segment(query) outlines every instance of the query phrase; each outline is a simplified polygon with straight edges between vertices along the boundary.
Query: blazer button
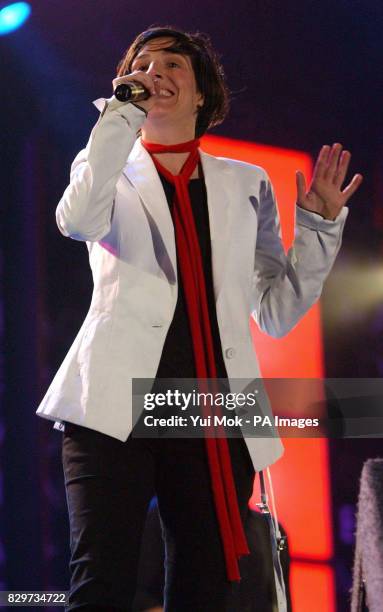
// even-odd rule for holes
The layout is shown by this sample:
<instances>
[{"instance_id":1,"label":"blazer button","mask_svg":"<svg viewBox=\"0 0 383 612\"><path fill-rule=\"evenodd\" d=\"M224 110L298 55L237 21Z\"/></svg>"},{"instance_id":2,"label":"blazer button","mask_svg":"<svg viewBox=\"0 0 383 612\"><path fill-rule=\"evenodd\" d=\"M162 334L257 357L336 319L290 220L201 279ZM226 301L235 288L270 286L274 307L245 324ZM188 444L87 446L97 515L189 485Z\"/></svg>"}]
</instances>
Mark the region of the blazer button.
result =
<instances>
[{"instance_id":1,"label":"blazer button","mask_svg":"<svg viewBox=\"0 0 383 612\"><path fill-rule=\"evenodd\" d=\"M225 350L225 354L226 358L230 359L234 357L235 355L235 349L232 347L230 347Z\"/></svg>"}]
</instances>

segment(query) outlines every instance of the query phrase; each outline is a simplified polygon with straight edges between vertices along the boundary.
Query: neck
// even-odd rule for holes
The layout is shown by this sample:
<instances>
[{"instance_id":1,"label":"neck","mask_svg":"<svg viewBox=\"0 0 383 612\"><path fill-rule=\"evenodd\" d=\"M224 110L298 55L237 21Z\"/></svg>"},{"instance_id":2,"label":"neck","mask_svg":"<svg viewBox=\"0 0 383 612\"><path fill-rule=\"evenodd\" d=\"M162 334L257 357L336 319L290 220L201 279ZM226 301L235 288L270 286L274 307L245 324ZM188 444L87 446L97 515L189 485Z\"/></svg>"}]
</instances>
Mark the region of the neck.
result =
<instances>
[{"instance_id":1,"label":"neck","mask_svg":"<svg viewBox=\"0 0 383 612\"><path fill-rule=\"evenodd\" d=\"M177 125L168 125L164 126L159 123L149 124L147 120L141 130L142 138L148 142L162 144L164 145L177 144L195 139L195 126L193 125L188 126L186 125L181 126Z\"/></svg>"},{"instance_id":2,"label":"neck","mask_svg":"<svg viewBox=\"0 0 383 612\"><path fill-rule=\"evenodd\" d=\"M157 122L155 123L146 121L142 129L142 139L148 142L163 145L174 145L190 141L195 139L195 124L189 126L167 125L166 129ZM189 156L188 152L163 152L159 153L154 153L155 157L159 160L162 165L174 175L179 174L186 160ZM190 178L199 178L198 165Z\"/></svg>"}]
</instances>

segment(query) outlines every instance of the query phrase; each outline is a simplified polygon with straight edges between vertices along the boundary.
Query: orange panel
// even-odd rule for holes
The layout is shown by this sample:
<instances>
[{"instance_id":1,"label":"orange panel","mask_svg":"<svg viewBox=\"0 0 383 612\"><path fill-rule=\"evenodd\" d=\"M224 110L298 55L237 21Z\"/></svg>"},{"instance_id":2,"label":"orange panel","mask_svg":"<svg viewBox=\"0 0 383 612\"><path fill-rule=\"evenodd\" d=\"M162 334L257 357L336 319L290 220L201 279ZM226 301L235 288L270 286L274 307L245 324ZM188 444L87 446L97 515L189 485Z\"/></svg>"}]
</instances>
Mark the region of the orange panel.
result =
<instances>
[{"instance_id":1,"label":"orange panel","mask_svg":"<svg viewBox=\"0 0 383 612\"><path fill-rule=\"evenodd\" d=\"M336 608L333 594L335 589L333 572L331 567L321 564L317 565L313 564L293 562L290 571L290 581L293 585L297 585L297 588L292 588L292 609L296 612L335 612Z\"/></svg>"},{"instance_id":2,"label":"orange panel","mask_svg":"<svg viewBox=\"0 0 383 612\"><path fill-rule=\"evenodd\" d=\"M299 324L284 337L277 339L271 337L260 331L253 319L251 319L251 326L254 344L257 348L257 353L259 357L261 372L264 377L277 378L323 378L323 353L321 327L320 308L318 304L312 307L301 320Z\"/></svg>"}]
</instances>

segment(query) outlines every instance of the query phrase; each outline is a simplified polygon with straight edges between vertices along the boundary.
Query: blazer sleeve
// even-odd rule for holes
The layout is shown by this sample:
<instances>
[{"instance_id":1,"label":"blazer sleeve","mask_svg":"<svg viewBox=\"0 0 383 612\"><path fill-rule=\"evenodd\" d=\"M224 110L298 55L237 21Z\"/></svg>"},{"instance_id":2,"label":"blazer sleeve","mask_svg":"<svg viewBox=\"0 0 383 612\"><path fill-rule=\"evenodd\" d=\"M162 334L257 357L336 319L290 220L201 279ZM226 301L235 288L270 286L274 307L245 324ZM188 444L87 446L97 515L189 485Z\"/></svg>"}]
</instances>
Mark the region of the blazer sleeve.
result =
<instances>
[{"instance_id":1,"label":"blazer sleeve","mask_svg":"<svg viewBox=\"0 0 383 612\"><path fill-rule=\"evenodd\" d=\"M345 206L334 221L325 219L318 214L296 206L295 238L292 246L286 255L281 239L280 221L273 187L266 171L260 187L258 207L258 228L254 266L252 294L252 316L263 331L274 337L281 337L288 333L321 295L323 284L329 273L339 250L344 226L349 210Z\"/></svg>"},{"instance_id":2,"label":"blazer sleeve","mask_svg":"<svg viewBox=\"0 0 383 612\"><path fill-rule=\"evenodd\" d=\"M58 227L63 235L77 240L88 241L98 241L110 231L113 206L116 190L116 184L127 161L128 156L133 146L140 128L146 117L145 111L131 104L121 103L113 97L108 100L104 100L104 107L97 122L92 131L87 146L76 157L71 165L70 183L66 189L56 209L56 219Z\"/></svg>"}]
</instances>

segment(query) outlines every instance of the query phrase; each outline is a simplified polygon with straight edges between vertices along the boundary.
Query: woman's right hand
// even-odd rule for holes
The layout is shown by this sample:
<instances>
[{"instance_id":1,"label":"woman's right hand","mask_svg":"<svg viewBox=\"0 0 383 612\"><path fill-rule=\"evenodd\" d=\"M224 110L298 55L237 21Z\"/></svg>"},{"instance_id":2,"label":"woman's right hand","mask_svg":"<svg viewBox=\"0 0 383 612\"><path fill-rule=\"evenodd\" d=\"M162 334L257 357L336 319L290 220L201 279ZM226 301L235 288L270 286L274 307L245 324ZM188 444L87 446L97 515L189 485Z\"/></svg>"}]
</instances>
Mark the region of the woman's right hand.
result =
<instances>
[{"instance_id":1,"label":"woman's right hand","mask_svg":"<svg viewBox=\"0 0 383 612\"><path fill-rule=\"evenodd\" d=\"M113 89L114 91L119 84L127 83L133 81L142 84L149 92L151 94L149 98L145 100L140 100L138 103L140 107L141 107L148 113L155 104L155 97L157 94L156 85L151 76L145 72L140 70L136 70L129 74L118 77L112 80Z\"/></svg>"}]
</instances>

